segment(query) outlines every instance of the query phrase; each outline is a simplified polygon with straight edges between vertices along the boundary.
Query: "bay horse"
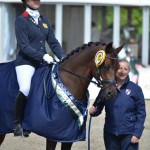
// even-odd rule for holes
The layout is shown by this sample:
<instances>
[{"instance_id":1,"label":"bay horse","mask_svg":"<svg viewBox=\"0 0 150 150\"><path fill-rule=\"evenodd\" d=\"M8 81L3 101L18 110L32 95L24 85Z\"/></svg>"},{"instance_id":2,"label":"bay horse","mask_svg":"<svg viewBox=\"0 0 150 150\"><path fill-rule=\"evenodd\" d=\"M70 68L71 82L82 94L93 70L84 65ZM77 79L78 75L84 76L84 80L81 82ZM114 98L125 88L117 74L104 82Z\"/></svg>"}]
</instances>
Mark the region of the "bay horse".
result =
<instances>
[{"instance_id":1,"label":"bay horse","mask_svg":"<svg viewBox=\"0 0 150 150\"><path fill-rule=\"evenodd\" d=\"M114 97L117 94L116 87L115 75L119 65L118 62L118 54L124 45L117 48L113 48L111 43L106 44L106 43L95 42L90 42L77 48L67 55L64 59L60 61L57 65L56 74L60 76L60 79L63 85L69 92L75 100L73 107L68 109L67 107L69 103L63 102L59 100L61 102L55 102L55 107L58 103L59 109L56 110L58 111L52 110L52 114L48 114L49 116L56 112L60 115L64 112L64 116L65 120L69 115L72 119L66 120L62 123L54 123L53 126L54 129L55 124L59 124L63 125L67 121L67 128L71 128L70 132L69 132L65 138L64 131L62 135L63 138L60 136L52 138L54 136L48 135L43 135L46 133L39 133L39 126L37 131L31 129L31 132L33 132L43 136L47 139L46 144L46 150L55 150L57 142L62 142L61 150L70 150L72 146L73 142L85 140L86 130L85 132L86 120L87 114L85 115L83 120L79 117L83 116L78 114L87 112L87 109L83 106L77 110L78 112L74 111L72 115L68 110L78 106L86 104L88 107L87 89L90 83L92 82L98 86L103 90L103 96L107 99ZM28 108L31 109L32 105L32 97L30 97L26 107L25 116L27 111L27 117L25 117L25 127L28 119L32 114L31 110L28 110ZM53 93L50 97L51 100L47 100L46 103L53 103L53 99L52 99L55 95L60 98L66 95L61 96L60 94L56 93L56 89L58 89L57 82L53 89ZM51 76L52 73L48 71L46 79L45 74L41 77L45 80L39 81L41 85L45 85L47 81L47 77ZM6 133L2 133L0 129L0 146L4 140ZM44 95L47 99L48 97L46 88L43 88ZM83 122L81 127L79 130L77 120ZM74 129L76 133L72 134L77 136L76 137L70 136ZM72 128L68 126L73 122L74 127ZM33 78L33 86L37 82L36 78L35 83ZM92 81L93 76L96 80L96 82ZM55 120L59 121L62 117L62 116L57 119ZM7 133L11 133L12 129ZM49 112L49 107L46 113ZM13 106L12 108L12 114L13 112ZM51 124L47 126L51 127ZM60 110L62 107L63 111ZM65 134L69 131L67 130ZM40 117L40 114L37 116ZM74 117L75 114L77 117ZM61 126L58 127L61 129ZM59 130L59 132L61 131L63 130ZM0 125L1 128L1 122ZM35 87L38 88L40 87ZM41 88L40 91L41 93ZM33 92L34 94L34 89ZM0 102L1 104L1 99Z\"/></svg>"}]
</instances>

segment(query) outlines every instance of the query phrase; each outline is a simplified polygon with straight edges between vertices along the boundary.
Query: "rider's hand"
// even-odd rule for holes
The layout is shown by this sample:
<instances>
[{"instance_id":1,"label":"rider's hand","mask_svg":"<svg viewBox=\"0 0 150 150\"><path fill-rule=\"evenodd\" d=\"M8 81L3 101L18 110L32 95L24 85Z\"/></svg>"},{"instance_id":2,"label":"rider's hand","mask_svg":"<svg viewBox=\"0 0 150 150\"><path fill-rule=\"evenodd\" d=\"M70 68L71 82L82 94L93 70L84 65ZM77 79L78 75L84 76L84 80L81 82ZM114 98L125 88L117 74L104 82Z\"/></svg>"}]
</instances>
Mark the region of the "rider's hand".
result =
<instances>
[{"instance_id":1,"label":"rider's hand","mask_svg":"<svg viewBox=\"0 0 150 150\"><path fill-rule=\"evenodd\" d=\"M43 56L43 60L47 62L49 64L53 63L54 61L52 57L48 54L46 54Z\"/></svg>"}]
</instances>

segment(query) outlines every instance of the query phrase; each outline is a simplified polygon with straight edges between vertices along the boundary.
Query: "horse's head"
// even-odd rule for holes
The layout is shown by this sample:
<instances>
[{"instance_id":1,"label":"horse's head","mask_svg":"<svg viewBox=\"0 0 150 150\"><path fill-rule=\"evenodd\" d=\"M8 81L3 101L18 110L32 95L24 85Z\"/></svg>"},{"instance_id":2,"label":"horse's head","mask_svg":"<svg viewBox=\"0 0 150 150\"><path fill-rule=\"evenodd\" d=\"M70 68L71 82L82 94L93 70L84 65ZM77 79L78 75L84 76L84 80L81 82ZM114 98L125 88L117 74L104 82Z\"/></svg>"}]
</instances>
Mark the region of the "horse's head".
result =
<instances>
[{"instance_id":1,"label":"horse's head","mask_svg":"<svg viewBox=\"0 0 150 150\"><path fill-rule=\"evenodd\" d=\"M103 91L101 97L102 95L102 98L108 99L112 98L117 95L116 84L116 79L115 81L116 73L116 72L119 66L118 59L118 54L121 50L123 48L124 44L121 46L117 48L113 48L111 43L108 44L102 44L103 47L102 48L100 44L100 48L97 52L95 56L95 66L93 70L93 74L92 74L94 78L98 81L99 85L100 86L102 91Z\"/></svg>"}]
</instances>

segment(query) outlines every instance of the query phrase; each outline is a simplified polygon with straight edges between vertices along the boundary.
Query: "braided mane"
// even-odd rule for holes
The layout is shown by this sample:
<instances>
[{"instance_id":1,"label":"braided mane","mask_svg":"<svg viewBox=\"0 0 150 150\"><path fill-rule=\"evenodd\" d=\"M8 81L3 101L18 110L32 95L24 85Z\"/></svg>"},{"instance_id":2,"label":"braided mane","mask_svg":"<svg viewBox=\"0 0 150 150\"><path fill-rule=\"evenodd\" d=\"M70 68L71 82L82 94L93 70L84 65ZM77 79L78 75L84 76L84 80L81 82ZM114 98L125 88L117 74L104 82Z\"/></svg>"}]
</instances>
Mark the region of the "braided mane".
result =
<instances>
[{"instance_id":1,"label":"braided mane","mask_svg":"<svg viewBox=\"0 0 150 150\"><path fill-rule=\"evenodd\" d=\"M97 46L101 44L102 45L106 45L106 43L94 42L90 42L87 44L83 44L82 46L78 47L70 52L70 53L67 54L66 57L65 57L58 63L61 63L68 59L69 59L70 56L74 55L74 54L86 49L87 48L91 47L93 45Z\"/></svg>"}]
</instances>

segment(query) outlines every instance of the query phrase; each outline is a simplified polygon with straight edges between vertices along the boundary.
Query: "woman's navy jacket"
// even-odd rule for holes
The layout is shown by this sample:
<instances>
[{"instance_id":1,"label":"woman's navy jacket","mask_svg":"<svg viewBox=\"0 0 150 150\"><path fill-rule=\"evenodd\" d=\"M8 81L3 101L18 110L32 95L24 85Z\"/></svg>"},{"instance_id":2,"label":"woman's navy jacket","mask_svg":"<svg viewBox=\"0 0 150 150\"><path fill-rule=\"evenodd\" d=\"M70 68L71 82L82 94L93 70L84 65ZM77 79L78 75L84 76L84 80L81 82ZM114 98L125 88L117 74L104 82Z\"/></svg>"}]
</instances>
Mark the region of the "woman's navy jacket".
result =
<instances>
[{"instance_id":1,"label":"woman's navy jacket","mask_svg":"<svg viewBox=\"0 0 150 150\"><path fill-rule=\"evenodd\" d=\"M104 128L105 132L111 133L116 135L125 134L131 134L135 136L140 138L142 134L144 128L145 116L146 118L145 102L142 90L139 86L134 83L130 81L129 82L129 77L127 77L126 81L118 91L118 94L116 98L109 100L107 100L101 101L97 107L97 112L93 115L91 116L97 116L101 113L104 106L105 106L105 110L106 114L105 119L105 123Z\"/></svg>"},{"instance_id":2,"label":"woman's navy jacket","mask_svg":"<svg viewBox=\"0 0 150 150\"><path fill-rule=\"evenodd\" d=\"M39 21L37 25L36 23L32 17L26 12L24 12L23 15L20 16L16 18L15 24L15 28L17 43L19 48L19 52L16 59L16 65L20 65L27 64L34 66L36 66L42 63L43 61L43 55L47 53L46 51L45 42L47 41L48 44L53 53L60 59L62 59L65 55L65 54L61 47L59 42L58 41L55 37L54 33L47 18L42 16L39 17Z\"/></svg>"}]
</instances>

